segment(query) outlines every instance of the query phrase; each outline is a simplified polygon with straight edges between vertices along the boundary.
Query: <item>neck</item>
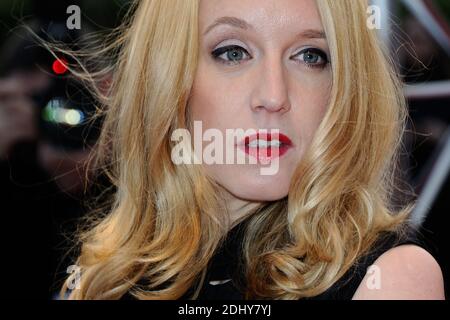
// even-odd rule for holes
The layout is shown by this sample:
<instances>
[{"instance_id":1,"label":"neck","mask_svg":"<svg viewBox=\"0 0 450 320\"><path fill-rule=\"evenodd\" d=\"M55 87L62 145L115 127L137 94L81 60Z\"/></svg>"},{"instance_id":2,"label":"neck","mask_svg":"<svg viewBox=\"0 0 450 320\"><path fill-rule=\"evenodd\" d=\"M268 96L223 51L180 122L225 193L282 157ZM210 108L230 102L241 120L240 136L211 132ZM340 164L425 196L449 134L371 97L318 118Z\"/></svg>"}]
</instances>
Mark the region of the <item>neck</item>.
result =
<instances>
[{"instance_id":1,"label":"neck","mask_svg":"<svg viewBox=\"0 0 450 320\"><path fill-rule=\"evenodd\" d=\"M259 202L244 200L234 196L228 192L225 192L224 198L227 212L228 212L230 224L230 228L250 214L257 207L262 204Z\"/></svg>"}]
</instances>

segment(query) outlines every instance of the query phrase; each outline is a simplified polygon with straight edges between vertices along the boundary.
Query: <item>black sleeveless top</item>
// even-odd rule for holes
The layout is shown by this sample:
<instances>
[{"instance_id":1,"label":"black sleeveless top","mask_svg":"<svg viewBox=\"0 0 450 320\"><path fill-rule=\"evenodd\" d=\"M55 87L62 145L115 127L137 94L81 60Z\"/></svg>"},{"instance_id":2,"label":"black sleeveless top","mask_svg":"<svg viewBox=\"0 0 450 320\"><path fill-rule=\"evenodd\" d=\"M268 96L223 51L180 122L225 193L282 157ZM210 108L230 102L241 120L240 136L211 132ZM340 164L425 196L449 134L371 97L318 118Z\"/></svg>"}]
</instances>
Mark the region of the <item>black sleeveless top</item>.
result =
<instances>
[{"instance_id":1,"label":"black sleeveless top","mask_svg":"<svg viewBox=\"0 0 450 320\"><path fill-rule=\"evenodd\" d=\"M236 225L230 230L224 243L217 251L209 263L206 276L199 294L197 300L243 300L244 296L241 289L245 281L243 277L240 245L242 241L246 223L249 218ZM405 235L401 237L394 233L387 232L382 234L379 239L368 253L364 255L336 282L327 290L321 294L315 297L307 298L304 300L351 300L367 272L367 268L373 264L377 258L390 249L403 244L414 244L422 247L430 251L424 240L419 238L419 235L410 229ZM187 301L195 290L195 286L179 299ZM130 294L126 294L121 298L125 300L134 299Z\"/></svg>"}]
</instances>

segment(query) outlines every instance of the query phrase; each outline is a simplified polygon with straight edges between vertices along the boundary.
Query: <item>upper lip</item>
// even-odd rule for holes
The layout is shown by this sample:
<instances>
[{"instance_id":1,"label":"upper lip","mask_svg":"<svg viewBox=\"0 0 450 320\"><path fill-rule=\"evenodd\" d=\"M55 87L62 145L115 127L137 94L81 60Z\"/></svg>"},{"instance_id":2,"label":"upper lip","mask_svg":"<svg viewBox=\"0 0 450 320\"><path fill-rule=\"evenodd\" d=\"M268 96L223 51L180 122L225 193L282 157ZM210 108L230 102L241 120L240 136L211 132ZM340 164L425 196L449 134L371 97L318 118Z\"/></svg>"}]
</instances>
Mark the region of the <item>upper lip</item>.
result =
<instances>
[{"instance_id":1,"label":"upper lip","mask_svg":"<svg viewBox=\"0 0 450 320\"><path fill-rule=\"evenodd\" d=\"M269 142L273 140L278 140L284 145L288 145L292 146L293 144L290 138L284 134L280 132L281 133L272 133L269 131L265 132L259 132L255 134L244 137L239 144L241 146L245 146L255 140L265 140Z\"/></svg>"}]
</instances>

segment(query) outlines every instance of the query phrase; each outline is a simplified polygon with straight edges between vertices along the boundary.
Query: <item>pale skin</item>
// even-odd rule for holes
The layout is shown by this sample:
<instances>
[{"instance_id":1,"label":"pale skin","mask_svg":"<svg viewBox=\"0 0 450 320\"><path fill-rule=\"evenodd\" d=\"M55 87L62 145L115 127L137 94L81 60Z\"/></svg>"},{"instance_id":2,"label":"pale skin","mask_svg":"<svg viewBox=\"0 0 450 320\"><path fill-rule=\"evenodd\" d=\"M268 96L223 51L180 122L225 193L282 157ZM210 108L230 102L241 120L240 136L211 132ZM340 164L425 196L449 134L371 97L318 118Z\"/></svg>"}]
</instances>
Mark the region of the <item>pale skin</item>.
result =
<instances>
[{"instance_id":1,"label":"pale skin","mask_svg":"<svg viewBox=\"0 0 450 320\"><path fill-rule=\"evenodd\" d=\"M250 210L262 202L279 200L287 196L294 171L311 141L327 110L332 78L331 68L329 62L329 50L318 10L314 0L227 0L201 0L200 5L199 25L200 35L200 49L199 64L192 92L189 106L193 121L203 121L203 129L215 128L223 132L227 129L278 129L292 140L294 146L280 161L280 170L275 176L261 176L258 165L214 165L206 166L207 173L216 180L222 188L231 221L244 217ZM379 257L376 263L382 271L382 287L376 291L368 289L364 278L353 299L444 299L442 274L439 265L429 253L417 246L409 245L394 248ZM230 45L233 49L223 51Z\"/></svg>"},{"instance_id":2,"label":"pale skin","mask_svg":"<svg viewBox=\"0 0 450 320\"><path fill-rule=\"evenodd\" d=\"M402 245L389 250L380 256L374 263L379 269L380 281L380 285L379 289L374 289L367 285L370 275L367 273L353 297L354 300L444 300L445 296L442 271L439 265L432 255L425 250L415 245Z\"/></svg>"},{"instance_id":3,"label":"pale skin","mask_svg":"<svg viewBox=\"0 0 450 320\"><path fill-rule=\"evenodd\" d=\"M331 68L327 61L329 51L317 10L312 1L243 1L235 0L224 2L220 0L200 1L199 29L200 33L200 57L189 106L193 121L202 121L204 130L215 128L224 133L226 129L278 129L292 140L294 147L280 159L279 173L272 176L261 176L259 165L207 165L207 172L222 186L232 222L241 218L252 208L264 201L279 200L288 194L290 181L296 167L326 111L331 83ZM217 51L233 45L234 49L217 55ZM231 54L237 54L240 58L231 60ZM314 50L309 57L307 49Z\"/></svg>"}]
</instances>

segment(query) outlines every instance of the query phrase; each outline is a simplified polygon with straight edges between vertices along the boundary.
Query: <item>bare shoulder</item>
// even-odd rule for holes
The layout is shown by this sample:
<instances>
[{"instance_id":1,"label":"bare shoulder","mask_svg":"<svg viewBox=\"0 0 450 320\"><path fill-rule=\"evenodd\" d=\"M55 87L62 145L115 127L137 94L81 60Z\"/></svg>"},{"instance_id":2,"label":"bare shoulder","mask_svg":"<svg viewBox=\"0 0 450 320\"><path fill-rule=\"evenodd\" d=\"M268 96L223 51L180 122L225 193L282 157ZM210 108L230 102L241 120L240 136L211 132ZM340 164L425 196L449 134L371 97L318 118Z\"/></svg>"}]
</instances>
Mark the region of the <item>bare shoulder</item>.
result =
<instances>
[{"instance_id":1,"label":"bare shoulder","mask_svg":"<svg viewBox=\"0 0 450 320\"><path fill-rule=\"evenodd\" d=\"M441 268L433 256L426 250L416 245L407 244L390 249L381 255L368 270L363 280L352 298L358 300L439 300L445 299L443 279Z\"/></svg>"}]
</instances>

